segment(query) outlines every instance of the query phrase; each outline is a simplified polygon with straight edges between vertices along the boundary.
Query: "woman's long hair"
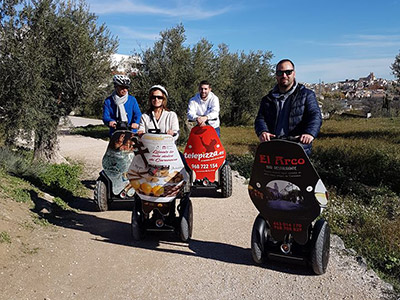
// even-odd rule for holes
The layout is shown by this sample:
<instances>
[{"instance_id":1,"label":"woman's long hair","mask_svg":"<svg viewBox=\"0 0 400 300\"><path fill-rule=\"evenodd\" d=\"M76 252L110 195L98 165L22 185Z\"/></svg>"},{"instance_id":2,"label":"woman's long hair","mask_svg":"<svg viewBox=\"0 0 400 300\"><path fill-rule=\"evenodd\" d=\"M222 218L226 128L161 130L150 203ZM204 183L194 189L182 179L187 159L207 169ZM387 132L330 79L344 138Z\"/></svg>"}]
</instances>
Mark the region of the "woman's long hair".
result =
<instances>
[{"instance_id":1,"label":"woman's long hair","mask_svg":"<svg viewBox=\"0 0 400 300\"><path fill-rule=\"evenodd\" d=\"M152 98L153 92L157 90L162 92L163 99L161 107L165 110L168 111L170 110L167 107L167 98L165 94L159 89L154 89L149 92L148 100L149 106L149 107L146 113L150 115L154 109L154 107L152 103Z\"/></svg>"}]
</instances>

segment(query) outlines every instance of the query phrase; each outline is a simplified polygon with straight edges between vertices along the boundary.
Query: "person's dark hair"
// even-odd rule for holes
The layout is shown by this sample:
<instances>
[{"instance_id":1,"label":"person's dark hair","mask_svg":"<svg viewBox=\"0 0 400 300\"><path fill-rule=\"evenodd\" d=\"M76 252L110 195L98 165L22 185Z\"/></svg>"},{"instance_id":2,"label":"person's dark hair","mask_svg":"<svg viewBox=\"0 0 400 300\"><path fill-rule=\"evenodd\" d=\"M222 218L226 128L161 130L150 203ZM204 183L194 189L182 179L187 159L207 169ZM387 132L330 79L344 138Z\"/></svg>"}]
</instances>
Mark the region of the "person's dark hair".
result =
<instances>
[{"instance_id":1,"label":"person's dark hair","mask_svg":"<svg viewBox=\"0 0 400 300\"><path fill-rule=\"evenodd\" d=\"M202 80L199 84L199 88L203 85L208 85L211 89L211 85L210 82L206 80Z\"/></svg>"},{"instance_id":2,"label":"person's dark hair","mask_svg":"<svg viewBox=\"0 0 400 300\"><path fill-rule=\"evenodd\" d=\"M293 62L289 59L283 59L279 61L276 66L276 71L278 68L278 66L285 62L289 62L293 67L294 70L295 68L295 66Z\"/></svg>"}]
</instances>

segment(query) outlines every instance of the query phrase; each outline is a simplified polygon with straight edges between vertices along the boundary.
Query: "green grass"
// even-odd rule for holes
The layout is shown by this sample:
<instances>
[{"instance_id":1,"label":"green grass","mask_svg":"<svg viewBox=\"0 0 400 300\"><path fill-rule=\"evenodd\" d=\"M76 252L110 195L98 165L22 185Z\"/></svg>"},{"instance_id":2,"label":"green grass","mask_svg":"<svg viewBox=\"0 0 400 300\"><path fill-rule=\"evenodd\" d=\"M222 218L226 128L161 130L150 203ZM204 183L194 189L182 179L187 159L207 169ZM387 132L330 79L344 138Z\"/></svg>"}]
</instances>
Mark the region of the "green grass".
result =
<instances>
[{"instance_id":1,"label":"green grass","mask_svg":"<svg viewBox=\"0 0 400 300\"><path fill-rule=\"evenodd\" d=\"M1 231L3 232L0 232L0 243L6 243L10 244L11 242L11 238L9 234L5 231Z\"/></svg>"},{"instance_id":2,"label":"green grass","mask_svg":"<svg viewBox=\"0 0 400 300\"><path fill-rule=\"evenodd\" d=\"M53 200L53 203L60 209L64 211L72 211L77 212L80 211L76 209L69 206L69 204L59 197L55 197Z\"/></svg>"},{"instance_id":3,"label":"green grass","mask_svg":"<svg viewBox=\"0 0 400 300\"><path fill-rule=\"evenodd\" d=\"M39 174L38 179L43 187L49 191L56 195L68 197L73 196L83 196L85 192L84 187L80 181L80 176L82 172L83 168L80 164L51 164L46 167L43 173Z\"/></svg>"},{"instance_id":4,"label":"green grass","mask_svg":"<svg viewBox=\"0 0 400 300\"><path fill-rule=\"evenodd\" d=\"M42 190L48 192L54 195L53 202L54 207L59 211L61 210L76 211L75 209L71 208L68 202L73 200L78 196L85 196L87 191L81 182L80 177L82 173L82 166L75 164L39 164L32 162L31 156L19 151L15 151L2 147L0 151L0 194L1 198L5 198L12 199L17 202L28 203L31 209L35 206L34 200L39 196ZM43 217L38 214L32 213L32 219L33 223L41 226L47 226L50 224L46 217Z\"/></svg>"},{"instance_id":5,"label":"green grass","mask_svg":"<svg viewBox=\"0 0 400 300\"><path fill-rule=\"evenodd\" d=\"M18 202L26 203L30 203L31 201L30 191L34 190L33 186L27 181L23 179L6 174L4 171L0 169L0 193L5 197L13 199Z\"/></svg>"},{"instance_id":6,"label":"green grass","mask_svg":"<svg viewBox=\"0 0 400 300\"><path fill-rule=\"evenodd\" d=\"M332 196L326 215L334 232L341 236L348 246L354 248L362 255L367 258L369 264L400 291L400 184L400 118L379 118L375 119L359 119L329 120L324 122L319 138L314 143L313 159L316 167L324 181L329 187Z\"/></svg>"},{"instance_id":7,"label":"green grass","mask_svg":"<svg viewBox=\"0 0 400 300\"><path fill-rule=\"evenodd\" d=\"M109 129L107 126L103 125L87 125L89 126L74 128L71 132L72 134L76 134L100 139L109 140Z\"/></svg>"},{"instance_id":8,"label":"green grass","mask_svg":"<svg viewBox=\"0 0 400 300\"><path fill-rule=\"evenodd\" d=\"M84 187L80 181L80 177L82 173L83 166L76 164L48 164L41 162L37 162L33 161L33 156L31 151L27 151L20 149L13 149L5 147L0 147L0 172L14 176L7 179L12 180L22 179L48 192L64 197L79 196L83 196L85 192ZM29 191L24 191L18 183L16 182L3 187L3 190L12 198L21 202L26 202L30 198ZM0 182L0 187L4 186L4 182Z\"/></svg>"},{"instance_id":9,"label":"green grass","mask_svg":"<svg viewBox=\"0 0 400 300\"><path fill-rule=\"evenodd\" d=\"M253 127L221 127L221 141L225 148L228 154L233 155L243 155L254 154L257 147L259 141L256 135Z\"/></svg>"}]
</instances>

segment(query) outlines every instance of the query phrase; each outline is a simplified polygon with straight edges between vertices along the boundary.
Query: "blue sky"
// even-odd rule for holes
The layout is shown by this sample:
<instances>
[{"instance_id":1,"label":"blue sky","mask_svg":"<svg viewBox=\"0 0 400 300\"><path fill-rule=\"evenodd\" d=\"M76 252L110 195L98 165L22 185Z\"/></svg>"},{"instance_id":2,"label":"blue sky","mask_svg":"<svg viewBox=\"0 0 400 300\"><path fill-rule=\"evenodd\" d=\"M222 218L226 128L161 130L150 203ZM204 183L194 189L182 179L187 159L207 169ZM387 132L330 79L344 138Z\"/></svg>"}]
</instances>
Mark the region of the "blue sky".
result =
<instances>
[{"instance_id":1,"label":"blue sky","mask_svg":"<svg viewBox=\"0 0 400 300\"><path fill-rule=\"evenodd\" d=\"M204 37L216 47L222 43L227 44L231 52L256 50L271 51L274 56L271 63L275 63L282 58L291 58L296 65L296 76L299 81L312 83L323 82L332 82L363 77L372 72L379 78L394 79L390 66L400 52L400 0L363 1L359 0L337 1L291 0L283 1L257 0L221 1L199 0L147 0L87 0L91 11L97 15L99 24L105 23L109 30L119 41L118 54L129 54L152 46L159 37L159 33L182 23L186 31L186 46L192 46Z\"/></svg>"}]
</instances>

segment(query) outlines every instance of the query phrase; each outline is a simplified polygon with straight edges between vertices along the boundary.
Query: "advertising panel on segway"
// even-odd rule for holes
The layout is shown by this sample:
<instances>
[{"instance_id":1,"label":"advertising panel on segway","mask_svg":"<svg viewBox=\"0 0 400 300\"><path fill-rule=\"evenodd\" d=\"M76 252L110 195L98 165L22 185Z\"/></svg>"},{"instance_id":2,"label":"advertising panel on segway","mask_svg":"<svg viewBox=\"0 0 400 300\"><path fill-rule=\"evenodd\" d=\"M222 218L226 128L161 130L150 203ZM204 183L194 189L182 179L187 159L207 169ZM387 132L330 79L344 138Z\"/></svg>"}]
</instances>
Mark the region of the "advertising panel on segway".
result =
<instances>
[{"instance_id":1,"label":"advertising panel on segway","mask_svg":"<svg viewBox=\"0 0 400 300\"><path fill-rule=\"evenodd\" d=\"M100 211L108 210L109 204L115 201L123 201L132 200L135 192L127 177L127 172L132 160L134 156L134 152L135 142L137 138L133 132L127 129L127 125L119 122L116 130L111 137L107 148L102 160L102 164L103 170L100 172L99 177L96 182L96 187L94 193L94 200Z\"/></svg>"},{"instance_id":2,"label":"advertising panel on segway","mask_svg":"<svg viewBox=\"0 0 400 300\"><path fill-rule=\"evenodd\" d=\"M325 272L329 256L329 226L325 220L321 219L314 224L313 223L327 205L327 192L325 187L302 147L297 143L292 141L276 139L268 142L263 142L258 146L248 188L251 199L260 213L254 223L252 235L252 251L254 262L261 263L266 257L277 256L291 258L302 258L311 264L315 273L321 274Z\"/></svg>"},{"instance_id":3,"label":"advertising panel on segway","mask_svg":"<svg viewBox=\"0 0 400 300\"><path fill-rule=\"evenodd\" d=\"M230 197L232 193L232 178L231 169L226 160L226 152L214 128L210 125L200 126L197 125L192 128L184 152L184 156L187 164L192 171L191 178L192 188L197 189L206 188L221 189L221 193L223 197Z\"/></svg>"},{"instance_id":4,"label":"advertising panel on segway","mask_svg":"<svg viewBox=\"0 0 400 300\"><path fill-rule=\"evenodd\" d=\"M183 193L184 188L189 179L189 175L186 171L172 136L167 134L159 134L145 133L136 144L135 156L129 168L127 175L130 182L137 194L132 214L132 237L136 240L142 239L147 231L176 231L180 236L183 241L187 241L191 236L193 215L191 201L189 198L189 193ZM179 217L176 217L175 210L176 198L181 198L178 208Z\"/></svg>"}]
</instances>

